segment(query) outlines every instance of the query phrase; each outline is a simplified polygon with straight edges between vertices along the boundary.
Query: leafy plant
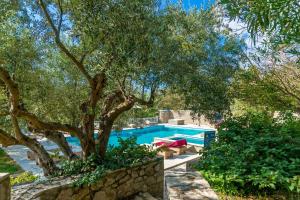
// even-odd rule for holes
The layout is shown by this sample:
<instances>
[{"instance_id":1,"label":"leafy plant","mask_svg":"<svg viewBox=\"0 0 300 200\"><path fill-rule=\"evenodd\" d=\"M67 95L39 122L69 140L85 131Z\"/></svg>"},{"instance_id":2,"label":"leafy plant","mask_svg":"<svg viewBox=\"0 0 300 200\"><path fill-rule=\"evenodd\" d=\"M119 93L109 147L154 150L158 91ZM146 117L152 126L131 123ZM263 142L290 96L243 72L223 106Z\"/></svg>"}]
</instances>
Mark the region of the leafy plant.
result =
<instances>
[{"instance_id":1,"label":"leafy plant","mask_svg":"<svg viewBox=\"0 0 300 200\"><path fill-rule=\"evenodd\" d=\"M16 164L16 162L9 157L5 152L4 150L0 148L0 173L14 173L21 172L22 170L20 166Z\"/></svg>"},{"instance_id":2,"label":"leafy plant","mask_svg":"<svg viewBox=\"0 0 300 200\"><path fill-rule=\"evenodd\" d=\"M36 181L38 178L39 177L34 175L30 172L24 172L20 174L15 177L11 177L10 182L12 186L28 183L30 183Z\"/></svg>"},{"instance_id":3,"label":"leafy plant","mask_svg":"<svg viewBox=\"0 0 300 200\"><path fill-rule=\"evenodd\" d=\"M299 192L300 186L299 182L300 168L299 170L300 162L300 120L295 118L290 114L285 114L280 117L275 119L266 113L249 113L243 116L230 118L222 125L218 133L218 138L216 142L212 144L210 148L203 151L203 155L198 167L203 173L204 177L211 183L216 190L231 194L241 194L272 193L279 190L284 191Z\"/></svg>"},{"instance_id":4,"label":"leafy plant","mask_svg":"<svg viewBox=\"0 0 300 200\"><path fill-rule=\"evenodd\" d=\"M156 151L151 151L147 146L136 144L136 137L131 137L127 139L118 138L119 146L110 146L107 151L106 155L104 159L100 159L95 155L91 155L86 161L80 160L76 160L66 161L62 163L61 167L61 171L58 175L68 176L75 175L80 176L74 184L77 186L90 185L94 183L103 177L108 170L115 170L120 168L127 167L146 162L152 159L156 156Z\"/></svg>"}]
</instances>

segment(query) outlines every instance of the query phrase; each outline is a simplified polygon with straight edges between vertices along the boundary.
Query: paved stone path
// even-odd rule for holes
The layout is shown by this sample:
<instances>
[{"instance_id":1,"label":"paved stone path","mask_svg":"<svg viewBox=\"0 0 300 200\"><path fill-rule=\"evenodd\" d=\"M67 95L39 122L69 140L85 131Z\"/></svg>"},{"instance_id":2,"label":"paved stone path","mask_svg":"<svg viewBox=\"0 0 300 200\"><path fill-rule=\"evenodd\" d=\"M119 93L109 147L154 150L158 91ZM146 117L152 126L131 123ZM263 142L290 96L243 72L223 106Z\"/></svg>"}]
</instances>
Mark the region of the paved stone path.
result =
<instances>
[{"instance_id":1,"label":"paved stone path","mask_svg":"<svg viewBox=\"0 0 300 200\"><path fill-rule=\"evenodd\" d=\"M199 172L188 171L186 172L183 170L179 168L171 170L165 171L166 192L167 200L218 200L218 198L216 194L210 187L209 183L203 178Z\"/></svg>"},{"instance_id":2,"label":"paved stone path","mask_svg":"<svg viewBox=\"0 0 300 200\"><path fill-rule=\"evenodd\" d=\"M27 156L27 151L31 150L30 149L24 146L19 145L16 145L5 148L3 148L10 157L17 162L17 163L24 171L28 171L33 173L35 175L39 176L43 176L43 171L37 164L36 166L36 162L28 159Z\"/></svg>"},{"instance_id":3,"label":"paved stone path","mask_svg":"<svg viewBox=\"0 0 300 200\"><path fill-rule=\"evenodd\" d=\"M18 145L14 145L6 148L3 148L8 155L14 160L15 160L20 167L25 171L27 171L31 172L35 175L39 176L40 177L44 177L44 174L42 168L40 168L37 164L36 166L36 162L27 158L27 151L30 151L30 149L24 146ZM43 145L45 149L49 151L55 149L59 148L58 147L56 144L46 139L42 139L38 141ZM74 152L79 152L81 148L72 146L71 147Z\"/></svg>"}]
</instances>

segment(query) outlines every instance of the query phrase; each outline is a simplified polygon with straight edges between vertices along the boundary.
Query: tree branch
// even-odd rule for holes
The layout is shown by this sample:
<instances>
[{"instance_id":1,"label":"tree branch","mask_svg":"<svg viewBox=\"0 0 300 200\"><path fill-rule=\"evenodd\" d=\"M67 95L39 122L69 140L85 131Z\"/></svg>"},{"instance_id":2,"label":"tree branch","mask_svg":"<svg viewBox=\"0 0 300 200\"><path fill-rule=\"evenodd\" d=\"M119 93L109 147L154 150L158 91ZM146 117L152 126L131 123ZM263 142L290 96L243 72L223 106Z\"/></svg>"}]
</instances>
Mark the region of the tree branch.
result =
<instances>
[{"instance_id":1,"label":"tree branch","mask_svg":"<svg viewBox=\"0 0 300 200\"><path fill-rule=\"evenodd\" d=\"M19 110L17 113L17 116L22 118L29 122L29 125L35 129L53 131L60 131L64 132L71 133L78 137L78 138L82 138L83 136L83 135L80 129L72 126L68 124L62 124L54 122L45 122L41 120L35 115L26 111Z\"/></svg>"},{"instance_id":2,"label":"tree branch","mask_svg":"<svg viewBox=\"0 0 300 200\"><path fill-rule=\"evenodd\" d=\"M95 108L101 96L102 91L104 87L106 80L105 74L103 72L95 75L93 79L94 85L92 86L94 86L91 92L90 99L90 104L93 109Z\"/></svg>"},{"instance_id":3,"label":"tree branch","mask_svg":"<svg viewBox=\"0 0 300 200\"><path fill-rule=\"evenodd\" d=\"M116 90L114 91L110 94L108 95L104 101L104 105L102 111L101 116L107 115L107 113L111 110L113 106L116 101L116 100L121 99L123 98L122 93L120 90Z\"/></svg>"},{"instance_id":4,"label":"tree branch","mask_svg":"<svg viewBox=\"0 0 300 200\"><path fill-rule=\"evenodd\" d=\"M62 4L61 0L58 0L58 5L60 12L59 20L58 27L58 32L60 35L62 23L63 17L63 13Z\"/></svg>"},{"instance_id":5,"label":"tree branch","mask_svg":"<svg viewBox=\"0 0 300 200\"><path fill-rule=\"evenodd\" d=\"M14 114L15 116L20 117L28 121L33 128L52 131L60 131L73 133L75 135L79 138L80 138L84 137L80 129L67 124L63 124L52 122L45 122L41 120L35 115L31 113L26 110L21 106L20 105L20 93L18 87L18 86L11 78L9 74L4 68L0 67L0 79L4 82L10 93L11 108L10 112Z\"/></svg>"},{"instance_id":6,"label":"tree branch","mask_svg":"<svg viewBox=\"0 0 300 200\"><path fill-rule=\"evenodd\" d=\"M39 165L43 168L45 175L51 175L55 173L58 169L48 153L45 149L36 139L32 138L29 137L22 133L22 132L19 125L17 117L13 114L11 114L11 119L13 126L15 132L16 138L20 143L20 144L24 145L29 148L37 155L38 155L38 161Z\"/></svg>"},{"instance_id":7,"label":"tree branch","mask_svg":"<svg viewBox=\"0 0 300 200\"><path fill-rule=\"evenodd\" d=\"M5 84L9 91L11 95L10 96L10 100L12 104L12 108L18 108L19 106L19 97L20 95L17 84L12 80L9 74L4 68L0 67L0 78Z\"/></svg>"},{"instance_id":8,"label":"tree branch","mask_svg":"<svg viewBox=\"0 0 300 200\"><path fill-rule=\"evenodd\" d=\"M6 147L14 145L19 145L20 143L20 142L10 135L5 131L2 129L0 129L0 143L5 147Z\"/></svg>"},{"instance_id":9,"label":"tree branch","mask_svg":"<svg viewBox=\"0 0 300 200\"><path fill-rule=\"evenodd\" d=\"M130 109L134 106L135 101L134 98L130 97L126 99L124 100L126 101L124 101L111 110L106 114L106 118L112 121L113 121L122 113Z\"/></svg>"},{"instance_id":10,"label":"tree branch","mask_svg":"<svg viewBox=\"0 0 300 200\"><path fill-rule=\"evenodd\" d=\"M64 54L72 61L86 78L90 84L91 87L94 84L92 78L86 70L82 62L78 60L77 59L66 47L61 41L60 38L60 30L61 22L57 29L53 22L48 11L47 10L45 3L44 4L43 0L37 0L50 26L53 31L55 37L55 41L57 45ZM62 18L62 14L61 12L61 16Z\"/></svg>"}]
</instances>

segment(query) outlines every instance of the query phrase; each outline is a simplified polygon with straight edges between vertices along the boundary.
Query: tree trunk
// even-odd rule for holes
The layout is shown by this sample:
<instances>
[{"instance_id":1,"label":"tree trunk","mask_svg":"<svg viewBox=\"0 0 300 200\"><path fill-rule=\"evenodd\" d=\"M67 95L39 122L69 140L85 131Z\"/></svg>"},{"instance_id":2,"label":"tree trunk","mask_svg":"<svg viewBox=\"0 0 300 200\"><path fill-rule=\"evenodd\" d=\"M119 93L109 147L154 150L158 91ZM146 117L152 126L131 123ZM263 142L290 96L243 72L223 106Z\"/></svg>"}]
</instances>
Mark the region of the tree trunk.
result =
<instances>
[{"instance_id":1,"label":"tree trunk","mask_svg":"<svg viewBox=\"0 0 300 200\"><path fill-rule=\"evenodd\" d=\"M96 153L95 143L94 136L94 117L93 115L85 114L83 120L83 132L85 137L84 138L80 140L82 149L83 157L85 159L86 159L91 155Z\"/></svg>"},{"instance_id":2,"label":"tree trunk","mask_svg":"<svg viewBox=\"0 0 300 200\"><path fill-rule=\"evenodd\" d=\"M98 134L99 132L98 140L99 138L99 154L101 158L104 158L106 151L112 127L114 122L120 115L126 111L130 110L134 105L135 101L131 98L127 98L129 99L126 99L108 112L107 113L106 109L100 120L100 124Z\"/></svg>"},{"instance_id":3,"label":"tree trunk","mask_svg":"<svg viewBox=\"0 0 300 200\"><path fill-rule=\"evenodd\" d=\"M43 170L45 175L51 175L55 173L58 169L51 158L48 153L40 143L35 139L29 137L21 133L17 133L17 138L13 137L4 131L5 130L0 129L0 142L3 146L22 145L26 146L27 147L36 154L39 159L39 162Z\"/></svg>"},{"instance_id":4,"label":"tree trunk","mask_svg":"<svg viewBox=\"0 0 300 200\"><path fill-rule=\"evenodd\" d=\"M55 164L54 162L48 153L40 143L35 139L33 139L27 136L24 135L17 139L21 142L20 143L29 148L37 155L39 159L39 163L42 168L46 177L48 175L53 175L54 173L58 171L58 169Z\"/></svg>"},{"instance_id":5,"label":"tree trunk","mask_svg":"<svg viewBox=\"0 0 300 200\"><path fill-rule=\"evenodd\" d=\"M98 130L99 138L99 154L101 158L104 158L108 144L109 138L113 124L113 122L107 119L103 119L100 121L99 132Z\"/></svg>"},{"instance_id":6,"label":"tree trunk","mask_svg":"<svg viewBox=\"0 0 300 200\"><path fill-rule=\"evenodd\" d=\"M20 144L19 141L4 131L5 130L0 129L0 144L4 147L13 146L11 145L16 145Z\"/></svg>"},{"instance_id":7,"label":"tree trunk","mask_svg":"<svg viewBox=\"0 0 300 200\"><path fill-rule=\"evenodd\" d=\"M65 138L63 134L59 132L47 131L44 134L46 138L47 138L52 141L58 145L60 149L63 153L68 159L72 159L76 157L76 156L73 152Z\"/></svg>"}]
</instances>

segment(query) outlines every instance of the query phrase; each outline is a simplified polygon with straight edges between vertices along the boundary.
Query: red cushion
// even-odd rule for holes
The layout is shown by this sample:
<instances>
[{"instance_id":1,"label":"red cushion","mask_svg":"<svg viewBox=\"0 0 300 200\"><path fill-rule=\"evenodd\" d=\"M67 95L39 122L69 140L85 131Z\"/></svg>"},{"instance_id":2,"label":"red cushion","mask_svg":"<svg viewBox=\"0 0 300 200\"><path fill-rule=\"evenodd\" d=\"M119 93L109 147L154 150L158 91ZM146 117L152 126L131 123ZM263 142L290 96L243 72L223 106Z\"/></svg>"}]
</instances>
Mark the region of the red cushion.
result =
<instances>
[{"instance_id":1,"label":"red cushion","mask_svg":"<svg viewBox=\"0 0 300 200\"><path fill-rule=\"evenodd\" d=\"M166 146L170 147L179 147L187 145L187 143L186 139L180 139L182 140L178 140L171 143Z\"/></svg>"},{"instance_id":2,"label":"red cushion","mask_svg":"<svg viewBox=\"0 0 300 200\"><path fill-rule=\"evenodd\" d=\"M168 144L165 142L158 142L154 143L155 145L156 146L160 146Z\"/></svg>"}]
</instances>

